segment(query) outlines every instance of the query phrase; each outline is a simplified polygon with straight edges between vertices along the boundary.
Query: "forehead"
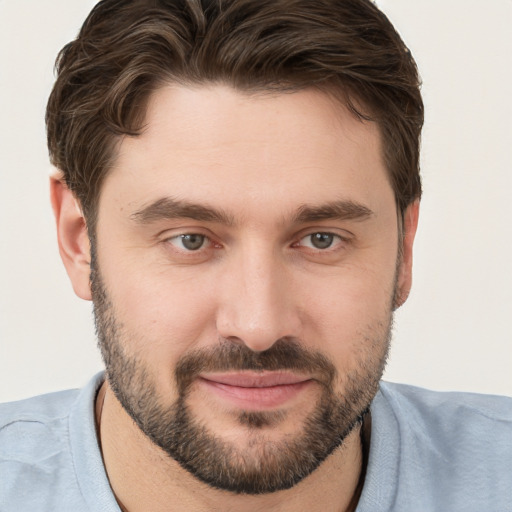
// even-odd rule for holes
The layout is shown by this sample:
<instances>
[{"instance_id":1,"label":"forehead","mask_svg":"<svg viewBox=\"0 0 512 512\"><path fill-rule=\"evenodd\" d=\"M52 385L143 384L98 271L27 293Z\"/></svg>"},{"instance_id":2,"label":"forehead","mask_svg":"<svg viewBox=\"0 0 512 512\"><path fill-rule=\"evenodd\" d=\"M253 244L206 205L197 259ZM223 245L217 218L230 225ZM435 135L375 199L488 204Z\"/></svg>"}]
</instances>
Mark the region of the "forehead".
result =
<instances>
[{"instance_id":1,"label":"forehead","mask_svg":"<svg viewBox=\"0 0 512 512\"><path fill-rule=\"evenodd\" d=\"M140 136L124 138L119 147L116 162L104 185L105 194L114 193L115 199L136 209L145 203L168 196L200 203L224 202L225 209L246 210L254 203L261 209L267 206L274 211L292 209L298 204L320 203L337 199L346 199L364 202L394 201L382 156L380 133L376 124L360 120L340 103L327 94L313 89L289 93L268 93L246 94L221 85L186 87L168 85L152 94L148 103L144 129Z\"/></svg>"}]
</instances>

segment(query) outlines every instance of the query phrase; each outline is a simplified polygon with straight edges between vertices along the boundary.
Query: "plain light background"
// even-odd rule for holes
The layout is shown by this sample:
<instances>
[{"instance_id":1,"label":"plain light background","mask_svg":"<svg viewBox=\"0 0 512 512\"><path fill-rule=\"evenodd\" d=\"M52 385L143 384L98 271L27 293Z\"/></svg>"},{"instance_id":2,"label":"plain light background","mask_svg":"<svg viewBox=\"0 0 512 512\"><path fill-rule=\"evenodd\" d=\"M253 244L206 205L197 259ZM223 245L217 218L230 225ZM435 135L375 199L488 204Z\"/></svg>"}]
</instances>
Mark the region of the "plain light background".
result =
<instances>
[{"instance_id":1,"label":"plain light background","mask_svg":"<svg viewBox=\"0 0 512 512\"><path fill-rule=\"evenodd\" d=\"M385 378L441 390L464 390L512 395L512 271L511 157L512 135L512 0L381 0L376 3L386 12L414 54L422 76L426 115L422 159L424 195L415 252L415 280L409 300L396 316L393 346ZM0 402L58 389L82 386L102 365L96 348L91 305L75 297L59 258L48 194L49 165L45 143L44 108L53 80L53 63L58 50L74 36L95 1L89 0L0 0Z\"/></svg>"}]
</instances>

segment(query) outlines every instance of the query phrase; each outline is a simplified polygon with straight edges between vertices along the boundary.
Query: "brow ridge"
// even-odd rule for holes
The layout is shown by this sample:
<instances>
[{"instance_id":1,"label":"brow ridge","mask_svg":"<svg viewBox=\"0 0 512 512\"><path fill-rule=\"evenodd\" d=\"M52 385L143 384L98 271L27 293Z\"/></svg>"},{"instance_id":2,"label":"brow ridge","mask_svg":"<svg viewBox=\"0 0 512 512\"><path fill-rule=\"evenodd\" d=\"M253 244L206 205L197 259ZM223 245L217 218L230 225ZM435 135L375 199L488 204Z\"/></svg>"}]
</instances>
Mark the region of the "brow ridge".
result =
<instances>
[{"instance_id":1,"label":"brow ridge","mask_svg":"<svg viewBox=\"0 0 512 512\"><path fill-rule=\"evenodd\" d=\"M131 219L140 224L147 224L163 220L169 220L183 218L188 218L199 221L219 223L230 226L235 224L233 216L223 210L169 197L165 197L156 200L131 214ZM298 208L292 218L293 222L298 224L326 220L352 220L361 221L369 218L374 215L373 211L364 205L350 200L341 200L319 205L303 205Z\"/></svg>"},{"instance_id":2,"label":"brow ridge","mask_svg":"<svg viewBox=\"0 0 512 512\"><path fill-rule=\"evenodd\" d=\"M340 200L316 206L314 205L303 205L298 209L294 219L296 223L303 223L326 220L351 220L362 221L371 217L375 214L371 209L364 205L350 200Z\"/></svg>"},{"instance_id":3,"label":"brow ridge","mask_svg":"<svg viewBox=\"0 0 512 512\"><path fill-rule=\"evenodd\" d=\"M161 220L169 220L183 218L188 218L199 221L210 222L216 222L228 225L234 224L233 217L222 210L177 199L170 197L163 197L145 206L131 214L130 218L140 224L147 224Z\"/></svg>"}]
</instances>

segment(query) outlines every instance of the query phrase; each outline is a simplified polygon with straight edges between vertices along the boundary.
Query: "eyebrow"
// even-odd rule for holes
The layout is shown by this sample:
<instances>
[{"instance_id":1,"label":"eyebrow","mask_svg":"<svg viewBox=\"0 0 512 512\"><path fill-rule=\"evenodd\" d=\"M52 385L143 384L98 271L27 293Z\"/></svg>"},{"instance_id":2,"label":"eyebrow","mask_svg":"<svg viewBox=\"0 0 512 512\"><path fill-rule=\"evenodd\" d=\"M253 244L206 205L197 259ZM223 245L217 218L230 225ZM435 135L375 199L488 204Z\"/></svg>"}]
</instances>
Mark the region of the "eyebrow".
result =
<instances>
[{"instance_id":1,"label":"eyebrow","mask_svg":"<svg viewBox=\"0 0 512 512\"><path fill-rule=\"evenodd\" d=\"M157 200L131 214L130 218L140 224L148 224L162 220L168 220L184 218L207 222L214 222L230 226L236 225L233 216L222 210L170 197L166 197ZM341 200L319 205L301 205L292 218L293 223L298 224L326 220L353 220L362 221L374 215L373 211L361 204L350 200Z\"/></svg>"},{"instance_id":2,"label":"eyebrow","mask_svg":"<svg viewBox=\"0 0 512 512\"><path fill-rule=\"evenodd\" d=\"M373 211L367 207L359 203L349 200L340 200L317 206L311 205L304 205L299 208L293 220L297 223L303 223L327 220L355 220L360 221L368 219L374 215Z\"/></svg>"},{"instance_id":3,"label":"eyebrow","mask_svg":"<svg viewBox=\"0 0 512 512\"><path fill-rule=\"evenodd\" d=\"M199 221L211 222L215 222L231 226L234 224L234 219L224 211L182 200L178 200L170 197L166 197L157 200L131 214L130 218L140 224L149 224L155 221L188 218Z\"/></svg>"}]
</instances>

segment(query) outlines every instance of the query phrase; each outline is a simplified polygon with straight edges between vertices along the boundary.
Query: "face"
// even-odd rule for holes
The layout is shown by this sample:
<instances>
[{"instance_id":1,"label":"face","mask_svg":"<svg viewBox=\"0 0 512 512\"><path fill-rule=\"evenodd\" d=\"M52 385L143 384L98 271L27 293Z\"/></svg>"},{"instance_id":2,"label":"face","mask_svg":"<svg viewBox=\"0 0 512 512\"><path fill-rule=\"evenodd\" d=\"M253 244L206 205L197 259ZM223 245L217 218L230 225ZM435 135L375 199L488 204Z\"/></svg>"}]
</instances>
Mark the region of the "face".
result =
<instances>
[{"instance_id":1,"label":"face","mask_svg":"<svg viewBox=\"0 0 512 512\"><path fill-rule=\"evenodd\" d=\"M149 102L145 130L139 137L122 139L116 164L103 185L99 203L92 282L98 332L110 386L142 431L188 471L213 486L236 492L262 493L290 487L313 471L359 423L376 392L387 354L395 292L401 287L395 202L382 157L378 129L374 123L360 121L324 93L309 90L288 94L246 95L221 86L186 88L168 86L157 91Z\"/></svg>"}]
</instances>

